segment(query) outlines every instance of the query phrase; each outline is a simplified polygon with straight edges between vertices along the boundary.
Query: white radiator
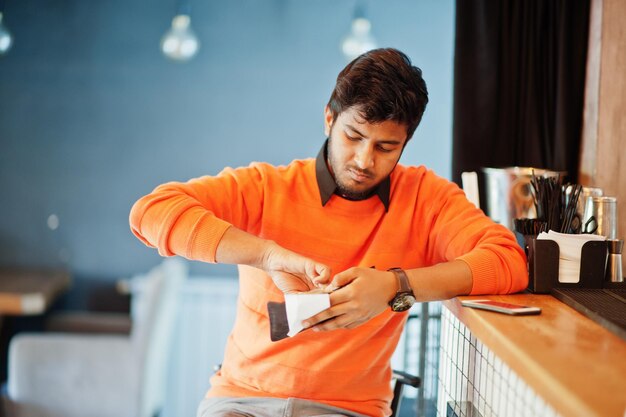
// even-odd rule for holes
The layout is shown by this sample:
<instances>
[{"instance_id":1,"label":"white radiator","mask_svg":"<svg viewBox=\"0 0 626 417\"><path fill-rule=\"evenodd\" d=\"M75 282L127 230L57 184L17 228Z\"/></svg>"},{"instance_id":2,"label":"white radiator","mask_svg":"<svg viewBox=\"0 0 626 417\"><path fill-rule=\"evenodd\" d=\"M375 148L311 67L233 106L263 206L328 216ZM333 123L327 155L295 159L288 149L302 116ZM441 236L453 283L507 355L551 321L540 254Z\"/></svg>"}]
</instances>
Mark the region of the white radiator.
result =
<instances>
[{"instance_id":1,"label":"white radiator","mask_svg":"<svg viewBox=\"0 0 626 417\"><path fill-rule=\"evenodd\" d=\"M209 387L209 379L213 372L213 367L222 361L226 341L235 319L238 284L237 278L191 277L181 291L179 313L172 350L172 357L169 368L168 393L164 409L160 417L195 417L198 405Z\"/></svg>"}]
</instances>

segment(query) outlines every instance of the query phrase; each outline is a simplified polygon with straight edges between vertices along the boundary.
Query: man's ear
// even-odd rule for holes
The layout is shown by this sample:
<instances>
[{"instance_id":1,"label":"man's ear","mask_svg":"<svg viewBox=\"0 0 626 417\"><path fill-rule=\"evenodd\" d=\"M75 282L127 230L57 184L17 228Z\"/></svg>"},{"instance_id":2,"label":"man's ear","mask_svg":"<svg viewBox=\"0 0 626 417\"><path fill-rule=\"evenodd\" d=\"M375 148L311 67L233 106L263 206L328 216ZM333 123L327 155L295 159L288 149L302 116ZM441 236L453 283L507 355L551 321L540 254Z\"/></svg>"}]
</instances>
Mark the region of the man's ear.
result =
<instances>
[{"instance_id":1,"label":"man's ear","mask_svg":"<svg viewBox=\"0 0 626 417\"><path fill-rule=\"evenodd\" d=\"M324 116L324 130L326 137L329 137L333 121L333 116L331 111L328 105L326 107L325 105Z\"/></svg>"}]
</instances>

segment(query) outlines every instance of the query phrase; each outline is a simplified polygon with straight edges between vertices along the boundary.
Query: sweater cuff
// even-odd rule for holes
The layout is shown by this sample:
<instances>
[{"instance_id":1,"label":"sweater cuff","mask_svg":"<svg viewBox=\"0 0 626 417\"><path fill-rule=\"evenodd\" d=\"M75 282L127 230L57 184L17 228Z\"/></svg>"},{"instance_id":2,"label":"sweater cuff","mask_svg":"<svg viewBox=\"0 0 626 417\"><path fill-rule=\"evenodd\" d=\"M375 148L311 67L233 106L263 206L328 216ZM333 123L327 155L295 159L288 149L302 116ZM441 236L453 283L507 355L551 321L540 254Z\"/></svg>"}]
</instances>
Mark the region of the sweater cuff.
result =
<instances>
[{"instance_id":1,"label":"sweater cuff","mask_svg":"<svg viewBox=\"0 0 626 417\"><path fill-rule=\"evenodd\" d=\"M496 275L497 268L494 267L490 251L483 249L476 249L457 258L467 263L472 273L472 289L469 295L484 294L494 294L498 292L498 278Z\"/></svg>"},{"instance_id":2,"label":"sweater cuff","mask_svg":"<svg viewBox=\"0 0 626 417\"><path fill-rule=\"evenodd\" d=\"M187 251L189 259L198 260L211 263L216 263L216 254L217 248L224 234L232 225L225 221L216 217L207 215L202 218L195 229L196 233L190 241L190 246Z\"/></svg>"}]
</instances>

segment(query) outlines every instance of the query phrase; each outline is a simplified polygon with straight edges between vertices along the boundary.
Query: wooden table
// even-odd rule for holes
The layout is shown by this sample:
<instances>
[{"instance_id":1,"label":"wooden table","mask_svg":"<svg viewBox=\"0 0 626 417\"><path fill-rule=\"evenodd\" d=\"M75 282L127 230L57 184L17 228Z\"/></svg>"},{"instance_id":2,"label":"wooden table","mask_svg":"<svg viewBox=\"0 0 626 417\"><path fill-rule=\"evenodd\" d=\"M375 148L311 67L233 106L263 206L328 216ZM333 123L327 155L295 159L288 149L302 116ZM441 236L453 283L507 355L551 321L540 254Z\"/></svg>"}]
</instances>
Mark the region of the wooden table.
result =
<instances>
[{"instance_id":1,"label":"wooden table","mask_svg":"<svg viewBox=\"0 0 626 417\"><path fill-rule=\"evenodd\" d=\"M10 269L0 269L0 315L37 315L45 312L56 298L69 287L70 277L68 271L56 270Z\"/></svg>"},{"instance_id":2,"label":"wooden table","mask_svg":"<svg viewBox=\"0 0 626 417\"><path fill-rule=\"evenodd\" d=\"M445 302L445 306L485 345L563 416L624 417L626 409L626 341L549 295L517 294L506 296L461 297ZM512 303L542 307L542 314L535 316L513 317L501 314L462 307L459 300L485 298Z\"/></svg>"}]
</instances>

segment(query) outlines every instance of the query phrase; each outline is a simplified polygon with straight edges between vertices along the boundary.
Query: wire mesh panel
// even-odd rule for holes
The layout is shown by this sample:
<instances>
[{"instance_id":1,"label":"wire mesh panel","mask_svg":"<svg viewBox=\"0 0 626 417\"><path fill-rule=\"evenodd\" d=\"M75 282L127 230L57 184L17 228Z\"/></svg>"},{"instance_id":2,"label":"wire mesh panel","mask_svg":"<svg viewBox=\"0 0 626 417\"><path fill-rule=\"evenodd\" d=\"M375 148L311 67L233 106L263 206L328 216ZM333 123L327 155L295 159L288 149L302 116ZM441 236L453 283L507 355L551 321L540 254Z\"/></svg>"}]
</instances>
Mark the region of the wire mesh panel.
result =
<instances>
[{"instance_id":1,"label":"wire mesh panel","mask_svg":"<svg viewBox=\"0 0 626 417\"><path fill-rule=\"evenodd\" d=\"M503 362L489 349L476 338L465 325L458 320L448 309L443 308L441 315L441 330L438 397L437 406L437 416L442 417L555 417L559 415Z\"/></svg>"}]
</instances>

